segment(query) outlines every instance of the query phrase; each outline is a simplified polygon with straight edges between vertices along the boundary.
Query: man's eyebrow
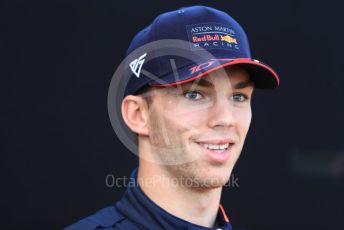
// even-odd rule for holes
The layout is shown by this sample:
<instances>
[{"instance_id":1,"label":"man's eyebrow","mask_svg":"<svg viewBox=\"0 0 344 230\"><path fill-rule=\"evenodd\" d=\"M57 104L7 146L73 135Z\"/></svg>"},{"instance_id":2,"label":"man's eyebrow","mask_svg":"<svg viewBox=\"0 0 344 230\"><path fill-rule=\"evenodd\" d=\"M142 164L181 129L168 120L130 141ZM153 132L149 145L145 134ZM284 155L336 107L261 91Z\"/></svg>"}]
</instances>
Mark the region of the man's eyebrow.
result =
<instances>
[{"instance_id":1,"label":"man's eyebrow","mask_svg":"<svg viewBox=\"0 0 344 230\"><path fill-rule=\"evenodd\" d=\"M253 86L254 84L250 79L246 79L248 80L241 81L235 84L233 88L236 89L241 89L245 88L249 86Z\"/></svg>"},{"instance_id":2,"label":"man's eyebrow","mask_svg":"<svg viewBox=\"0 0 344 230\"><path fill-rule=\"evenodd\" d=\"M203 78L199 78L191 82L192 86L194 85L208 87L214 87L214 84L210 81Z\"/></svg>"},{"instance_id":3,"label":"man's eyebrow","mask_svg":"<svg viewBox=\"0 0 344 230\"><path fill-rule=\"evenodd\" d=\"M194 85L208 87L214 87L214 85L211 81L201 78L199 79L197 79L189 83L191 84L190 86L192 87ZM235 89L242 89L252 85L254 85L252 81L250 79L246 79L248 80L241 81L237 83L232 87Z\"/></svg>"}]
</instances>

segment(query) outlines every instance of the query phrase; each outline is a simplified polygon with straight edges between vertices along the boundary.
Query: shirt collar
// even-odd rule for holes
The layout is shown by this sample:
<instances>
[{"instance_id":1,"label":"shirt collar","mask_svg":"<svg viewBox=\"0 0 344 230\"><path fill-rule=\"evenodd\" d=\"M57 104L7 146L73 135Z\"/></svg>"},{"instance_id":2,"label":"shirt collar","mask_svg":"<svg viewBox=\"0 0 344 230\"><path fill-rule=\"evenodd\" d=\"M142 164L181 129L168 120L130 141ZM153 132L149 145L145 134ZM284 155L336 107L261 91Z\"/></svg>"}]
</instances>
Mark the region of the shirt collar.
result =
<instances>
[{"instance_id":1,"label":"shirt collar","mask_svg":"<svg viewBox=\"0 0 344 230\"><path fill-rule=\"evenodd\" d=\"M215 226L212 228L208 228L193 224L175 216L167 212L156 204L142 191L137 182L137 167L132 172L128 188L127 189L121 200L116 203L116 207L121 213L132 221L141 226L148 229L170 229L205 230L216 230L214 229L232 230L232 228L228 218L225 213L224 208L220 205Z\"/></svg>"}]
</instances>

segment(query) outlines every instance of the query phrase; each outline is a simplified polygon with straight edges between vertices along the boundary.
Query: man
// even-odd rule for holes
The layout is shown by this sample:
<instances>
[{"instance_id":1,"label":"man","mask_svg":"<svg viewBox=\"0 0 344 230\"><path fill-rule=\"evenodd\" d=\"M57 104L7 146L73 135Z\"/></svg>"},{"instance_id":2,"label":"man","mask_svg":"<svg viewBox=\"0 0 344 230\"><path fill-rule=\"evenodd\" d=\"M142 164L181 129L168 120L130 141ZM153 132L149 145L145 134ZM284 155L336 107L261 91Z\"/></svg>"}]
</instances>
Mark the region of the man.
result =
<instances>
[{"instance_id":1,"label":"man","mask_svg":"<svg viewBox=\"0 0 344 230\"><path fill-rule=\"evenodd\" d=\"M128 65L130 69L125 74L126 81L121 108L123 120L130 130L138 135L139 167L133 171L131 177L134 181L135 186L129 186L123 197L115 204L101 210L93 215L78 222L65 229L232 229L230 222L220 202L222 187L228 182L233 168L241 152L251 119L251 99L254 88L276 88L279 84L279 77L269 66L251 58L247 37L240 25L226 13L209 7L193 6L166 13L157 17L154 22L135 36L128 50Z\"/></svg>"}]
</instances>

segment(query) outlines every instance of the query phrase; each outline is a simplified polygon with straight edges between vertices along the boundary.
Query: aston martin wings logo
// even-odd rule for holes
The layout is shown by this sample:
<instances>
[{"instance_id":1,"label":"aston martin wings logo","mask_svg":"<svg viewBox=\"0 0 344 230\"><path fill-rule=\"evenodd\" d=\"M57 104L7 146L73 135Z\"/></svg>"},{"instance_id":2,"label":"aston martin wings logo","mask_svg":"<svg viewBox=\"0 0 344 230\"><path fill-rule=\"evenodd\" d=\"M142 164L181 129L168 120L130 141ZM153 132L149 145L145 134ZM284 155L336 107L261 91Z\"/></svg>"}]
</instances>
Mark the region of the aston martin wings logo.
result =
<instances>
[{"instance_id":1,"label":"aston martin wings logo","mask_svg":"<svg viewBox=\"0 0 344 230\"><path fill-rule=\"evenodd\" d=\"M129 65L132 71L136 76L138 78L139 78L142 67L145 61L144 57L145 58L147 54L148 53L144 53L144 54L139 57L139 58L132 61Z\"/></svg>"}]
</instances>

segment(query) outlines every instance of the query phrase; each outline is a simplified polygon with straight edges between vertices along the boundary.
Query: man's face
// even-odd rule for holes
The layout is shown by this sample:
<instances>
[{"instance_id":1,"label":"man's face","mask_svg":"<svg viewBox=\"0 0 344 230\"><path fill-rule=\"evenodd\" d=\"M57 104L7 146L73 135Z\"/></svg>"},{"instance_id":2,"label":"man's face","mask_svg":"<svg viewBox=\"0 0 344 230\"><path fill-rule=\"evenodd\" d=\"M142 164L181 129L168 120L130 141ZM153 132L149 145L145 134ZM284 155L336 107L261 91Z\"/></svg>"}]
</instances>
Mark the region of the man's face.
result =
<instances>
[{"instance_id":1,"label":"man's face","mask_svg":"<svg viewBox=\"0 0 344 230\"><path fill-rule=\"evenodd\" d=\"M193 82L182 84L177 87L161 88L153 88L152 93L152 102L150 106L149 127L149 141L153 156L170 174L178 178L183 178L188 185L199 187L216 187L223 186L228 180L232 170L241 152L251 119L251 98L253 91L253 86L248 74L244 69L237 67L231 67L224 71L214 71Z\"/></svg>"}]
</instances>

